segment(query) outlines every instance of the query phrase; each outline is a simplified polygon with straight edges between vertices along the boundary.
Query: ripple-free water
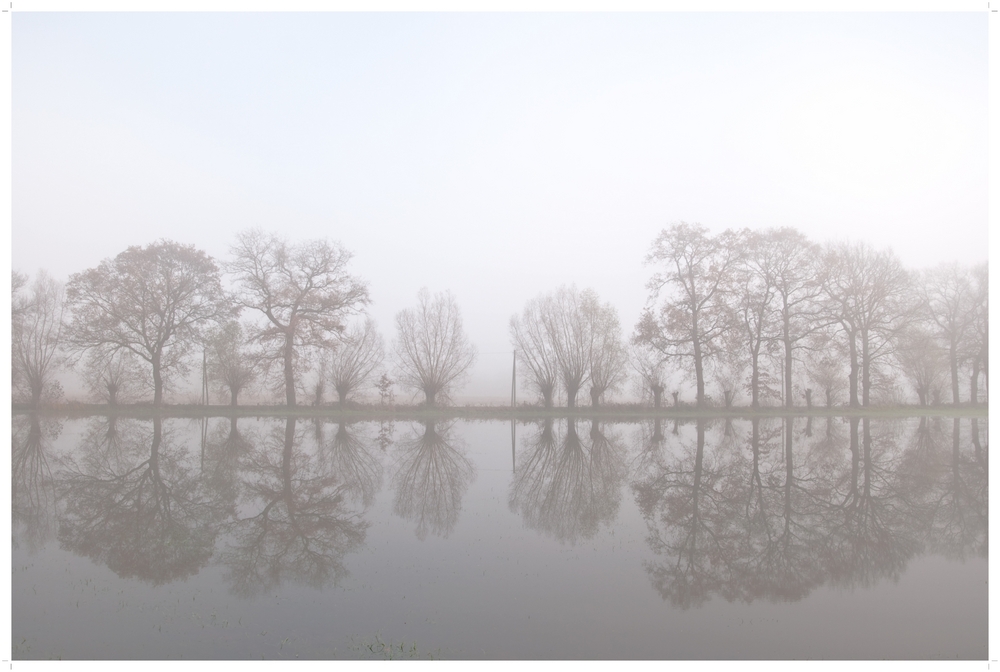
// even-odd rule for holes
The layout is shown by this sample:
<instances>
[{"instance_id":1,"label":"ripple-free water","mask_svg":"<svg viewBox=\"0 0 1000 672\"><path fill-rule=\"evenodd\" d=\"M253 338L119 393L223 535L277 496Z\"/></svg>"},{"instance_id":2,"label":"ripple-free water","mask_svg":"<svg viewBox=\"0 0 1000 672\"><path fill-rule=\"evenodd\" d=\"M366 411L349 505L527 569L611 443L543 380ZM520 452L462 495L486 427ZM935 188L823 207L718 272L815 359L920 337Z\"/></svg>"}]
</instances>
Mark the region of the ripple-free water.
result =
<instances>
[{"instance_id":1,"label":"ripple-free water","mask_svg":"<svg viewBox=\"0 0 1000 672\"><path fill-rule=\"evenodd\" d=\"M13 417L13 515L12 638L14 659L324 659L337 658L616 659L868 659L987 658L987 421L937 418L886 421L813 418L619 424L578 419L518 424L513 447L509 422L360 422L342 426L328 420L238 419L187 420L65 419Z\"/></svg>"}]
</instances>

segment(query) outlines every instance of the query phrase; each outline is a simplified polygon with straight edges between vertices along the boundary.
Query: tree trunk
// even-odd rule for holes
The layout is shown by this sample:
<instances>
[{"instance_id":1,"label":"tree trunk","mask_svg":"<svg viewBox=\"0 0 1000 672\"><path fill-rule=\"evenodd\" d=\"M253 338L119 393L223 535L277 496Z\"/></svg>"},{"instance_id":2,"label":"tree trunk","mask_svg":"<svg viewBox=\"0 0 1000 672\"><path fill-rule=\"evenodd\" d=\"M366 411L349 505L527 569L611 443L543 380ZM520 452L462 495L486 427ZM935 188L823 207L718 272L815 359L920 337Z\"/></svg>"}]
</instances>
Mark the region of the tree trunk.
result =
<instances>
[{"instance_id":1,"label":"tree trunk","mask_svg":"<svg viewBox=\"0 0 1000 672\"><path fill-rule=\"evenodd\" d=\"M592 408L596 409L599 405L600 392L597 388L592 386L590 393L592 401Z\"/></svg>"},{"instance_id":2,"label":"tree trunk","mask_svg":"<svg viewBox=\"0 0 1000 672\"><path fill-rule=\"evenodd\" d=\"M861 339L862 351L861 355L862 373L862 405L868 407L870 403L870 365L869 344L868 331L862 328L861 335Z\"/></svg>"},{"instance_id":3,"label":"tree trunk","mask_svg":"<svg viewBox=\"0 0 1000 672\"><path fill-rule=\"evenodd\" d=\"M662 399L663 387L653 387L654 403L654 408L658 409L661 407Z\"/></svg>"},{"instance_id":4,"label":"tree trunk","mask_svg":"<svg viewBox=\"0 0 1000 672\"><path fill-rule=\"evenodd\" d=\"M850 392L850 407L859 407L858 392L858 385L859 369L857 347L854 334L849 332L848 337L850 364L849 382Z\"/></svg>"},{"instance_id":5,"label":"tree trunk","mask_svg":"<svg viewBox=\"0 0 1000 672\"><path fill-rule=\"evenodd\" d=\"M755 409L759 407L759 340L755 348L753 348L751 362L752 371L751 382L751 407Z\"/></svg>"},{"instance_id":6,"label":"tree trunk","mask_svg":"<svg viewBox=\"0 0 1000 672\"><path fill-rule=\"evenodd\" d=\"M163 393L163 383L160 362L160 354L156 352L151 359L154 388L154 397L153 404L157 406L161 405Z\"/></svg>"},{"instance_id":7,"label":"tree trunk","mask_svg":"<svg viewBox=\"0 0 1000 672\"><path fill-rule=\"evenodd\" d=\"M956 406L960 401L959 385L958 367L957 344L956 336L952 336L949 346L949 356L951 373L952 403Z\"/></svg>"},{"instance_id":8,"label":"tree trunk","mask_svg":"<svg viewBox=\"0 0 1000 672\"><path fill-rule=\"evenodd\" d=\"M237 398L238 392L236 388L230 388L231 396L231 400L230 404L233 408L237 406Z\"/></svg>"},{"instance_id":9,"label":"tree trunk","mask_svg":"<svg viewBox=\"0 0 1000 672\"><path fill-rule=\"evenodd\" d=\"M792 405L792 340L789 335L792 330L791 320L789 318L787 305L782 311L783 315L781 328L782 334L781 342L785 345L785 391L785 406L791 409Z\"/></svg>"},{"instance_id":10,"label":"tree trunk","mask_svg":"<svg viewBox=\"0 0 1000 672\"><path fill-rule=\"evenodd\" d=\"M430 391L425 390L426 405L430 407L435 406L435 402L436 392L432 390Z\"/></svg>"},{"instance_id":11,"label":"tree trunk","mask_svg":"<svg viewBox=\"0 0 1000 672\"><path fill-rule=\"evenodd\" d=\"M972 368L972 372L970 382L970 404L978 404L978 379L980 371L980 361L978 357L973 359Z\"/></svg>"},{"instance_id":12,"label":"tree trunk","mask_svg":"<svg viewBox=\"0 0 1000 672\"><path fill-rule=\"evenodd\" d=\"M696 335L693 339L694 351L694 359L696 378L696 404L699 408L705 406L705 388L702 357L701 345L699 340Z\"/></svg>"},{"instance_id":13,"label":"tree trunk","mask_svg":"<svg viewBox=\"0 0 1000 672\"><path fill-rule=\"evenodd\" d=\"M285 333L284 358L284 373L286 393L286 405L291 406L296 406L296 398L293 365L293 346L294 332L289 330Z\"/></svg>"},{"instance_id":14,"label":"tree trunk","mask_svg":"<svg viewBox=\"0 0 1000 672\"><path fill-rule=\"evenodd\" d=\"M785 360L784 372L786 396L785 397L785 406L789 408L793 407L792 388L792 346L791 341L786 338L784 342L785 350L784 356Z\"/></svg>"}]
</instances>

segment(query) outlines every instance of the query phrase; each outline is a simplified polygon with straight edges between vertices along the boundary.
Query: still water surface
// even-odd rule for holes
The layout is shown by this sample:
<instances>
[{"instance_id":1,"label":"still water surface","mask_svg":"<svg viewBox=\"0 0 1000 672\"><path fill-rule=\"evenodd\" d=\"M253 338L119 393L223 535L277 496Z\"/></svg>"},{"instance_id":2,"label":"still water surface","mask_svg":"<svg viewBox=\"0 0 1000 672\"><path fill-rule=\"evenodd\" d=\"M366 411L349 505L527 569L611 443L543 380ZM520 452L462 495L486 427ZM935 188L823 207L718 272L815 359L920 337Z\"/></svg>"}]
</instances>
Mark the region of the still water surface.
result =
<instances>
[{"instance_id":1,"label":"still water surface","mask_svg":"<svg viewBox=\"0 0 1000 672\"><path fill-rule=\"evenodd\" d=\"M496 422L337 422L278 418L137 420L102 416L72 420L20 415L13 417L13 531L12 638L14 659L264 659L389 657L575 659L987 658L987 428L985 419L761 419L617 424L578 419L519 424Z\"/></svg>"}]
</instances>

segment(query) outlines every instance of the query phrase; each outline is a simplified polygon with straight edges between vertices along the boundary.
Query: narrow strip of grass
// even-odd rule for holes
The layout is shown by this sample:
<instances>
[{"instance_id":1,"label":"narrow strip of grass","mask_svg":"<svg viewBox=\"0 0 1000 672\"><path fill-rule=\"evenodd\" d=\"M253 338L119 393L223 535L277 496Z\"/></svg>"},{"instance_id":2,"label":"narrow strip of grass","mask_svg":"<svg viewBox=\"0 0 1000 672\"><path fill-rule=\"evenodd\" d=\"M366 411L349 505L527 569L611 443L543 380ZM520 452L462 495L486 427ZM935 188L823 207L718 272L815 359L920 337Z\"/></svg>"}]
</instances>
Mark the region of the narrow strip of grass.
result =
<instances>
[{"instance_id":1,"label":"narrow strip of grass","mask_svg":"<svg viewBox=\"0 0 1000 672\"><path fill-rule=\"evenodd\" d=\"M440 420L453 419L534 421L549 418L574 418L603 419L620 422L634 422L652 419L692 419L782 417L865 417L885 419L915 417L988 417L988 404L969 405L909 406L853 408L844 406L830 407L766 407L754 409L748 407L718 408L673 407L657 409L635 405L610 405L599 407L556 408L522 405L515 408L496 406L457 406L445 407L364 405L336 406L307 406L251 405L233 407L226 405L160 405L136 404L111 406L104 404L67 403L36 408L23 404L13 404L13 414L37 413L70 418L97 415L140 418L269 417L325 418L349 422L368 420Z\"/></svg>"}]
</instances>

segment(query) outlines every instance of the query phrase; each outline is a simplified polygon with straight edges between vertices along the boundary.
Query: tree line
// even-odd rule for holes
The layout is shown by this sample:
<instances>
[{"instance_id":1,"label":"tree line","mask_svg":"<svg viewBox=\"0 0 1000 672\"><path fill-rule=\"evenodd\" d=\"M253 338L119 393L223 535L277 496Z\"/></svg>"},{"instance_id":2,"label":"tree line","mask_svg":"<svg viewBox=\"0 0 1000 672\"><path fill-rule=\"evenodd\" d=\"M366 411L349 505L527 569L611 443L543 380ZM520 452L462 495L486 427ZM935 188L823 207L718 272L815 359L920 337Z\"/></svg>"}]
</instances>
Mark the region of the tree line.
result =
<instances>
[{"instance_id":1,"label":"tree line","mask_svg":"<svg viewBox=\"0 0 1000 672\"><path fill-rule=\"evenodd\" d=\"M572 409L583 391L595 408L631 382L644 400L660 408L669 389L677 406L683 382L693 383L694 406L733 405L747 399L750 406L813 404L814 389L828 407L846 400L853 407L900 403L908 385L921 404L977 402L988 387L988 266L947 265L909 272L889 249L877 250L864 242L817 244L793 228L729 230L713 236L704 226L680 222L660 231L644 260L651 269L646 304L629 338L624 336L617 310L591 290L568 285L529 300L508 326L521 384L547 408L563 400ZM342 405L364 388L376 387L383 402L392 398L395 383L422 395L428 407L448 402L476 360L476 349L464 332L460 309L451 293L418 292L417 305L396 314L396 335L389 352L377 326L364 312L370 301L367 284L349 271L350 253L335 241L315 240L295 243L255 228L239 234L222 263L193 246L164 240L127 250L60 283L42 270L31 282L23 273L12 273L12 379L15 399L35 406L61 397L57 373L62 367L78 367L93 396L111 405L145 399L162 405L165 392L189 373L201 353L206 380L234 406L251 385L261 385L295 406L303 394L319 405L331 389Z\"/></svg>"}]
</instances>

